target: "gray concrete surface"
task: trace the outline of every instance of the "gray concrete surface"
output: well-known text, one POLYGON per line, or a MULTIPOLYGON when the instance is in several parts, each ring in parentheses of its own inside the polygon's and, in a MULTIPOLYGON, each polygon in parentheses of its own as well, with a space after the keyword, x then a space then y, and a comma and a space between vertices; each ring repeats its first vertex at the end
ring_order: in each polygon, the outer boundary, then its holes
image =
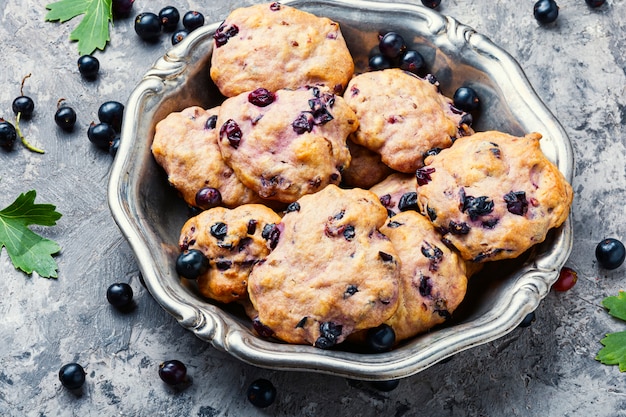
MULTIPOLYGON (((395 391, 383 393, 356 382, 325 375, 267 370, 248 366, 198 340, 161 309, 142 286, 137 265, 106 204, 106 186, 112 157, 94 148, 86 139, 87 125, 97 118, 97 108, 106 100, 124 101, 147 68, 169 47, 169 38, 151 46, 139 40, 132 29, 132 18, 114 22, 108 49, 96 54, 101 63, 100 78, 94 82, 83 81, 77 72, 77 47, 67 39, 76 21, 60 24, 44 22, 46 0, 29 1, 3 0, 0 5, 0 117, 12 118, 11 101, 18 95, 21 78, 32 72, 24 91, 36 101, 35 116, 21 127, 31 142, 46 149, 45 155, 32 154, 18 144, 12 153, 0 152, 0 207, 7 206, 19 193, 36 188, 39 202, 55 204, 63 216, 56 227, 35 229, 61 244, 58 280, 27 276, 15 270, 3 249, 0 259, 0 416, 187 416, 210 417, 269 415, 278 416, 485 416, 626 416, 626 382, 617 367, 604 366, 595 360, 604 333, 626 329, 626 324, 612 319, 600 305, 601 300, 625 287, 624 266, 610 272, 598 268, 594 256, 595 245, 606 236, 626 239, 626 224, 623 220, 626 182, 625 126, 626 120, 626 0, 609 0, 601 9, 589 9, 583 0, 558 0, 561 12, 556 24, 541 28, 532 16, 533 1, 493 1, 443 0, 441 10, 491 38, 519 61, 540 96, 561 121, 573 143, 576 158, 574 210, 575 243, 568 265, 579 272, 579 282, 569 293, 551 293, 536 310, 537 320, 530 328, 518 329, 498 340, 460 353, 451 360, 403 380, 395 391), (193 379, 193 385, 184 391, 171 390, 157 378, 158 363, 171 357, 185 362, 193 379), (253 408, 244 395, 249 383, 260 376, 272 380, 279 391, 276 403, 264 411, 253 408), (109 283, 126 280, 135 289, 137 308, 126 315, 111 309, 104 295, 109 283), (60 366, 73 360, 85 365, 87 380, 80 396, 63 389, 56 377, 60 366), (53 115, 59 98, 66 98, 78 111, 78 124, 73 134, 64 134, 54 126, 53 115)), ((222 20, 232 7, 254 3, 250 1, 193 1, 137 0, 133 12, 156 11, 170 3, 183 11, 195 9, 204 13, 208 21, 222 20)))

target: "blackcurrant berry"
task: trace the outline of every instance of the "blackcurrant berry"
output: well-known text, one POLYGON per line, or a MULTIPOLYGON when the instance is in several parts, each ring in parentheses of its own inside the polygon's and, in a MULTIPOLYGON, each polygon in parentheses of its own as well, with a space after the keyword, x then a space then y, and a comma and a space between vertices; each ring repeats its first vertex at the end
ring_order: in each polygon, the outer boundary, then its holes
POLYGON ((208 209, 220 205, 222 202, 222 197, 220 192, 218 189, 210 187, 204 187, 199 190, 196 194, 195 198, 196 206, 203 209, 208 209))
POLYGON ((124 110, 124 106, 122 103, 115 101, 108 101, 101 104, 98 110, 98 119, 103 123, 107 123, 111 125, 116 132, 119 132, 121 129, 123 118, 124 110))
POLYGON ((115 131, 111 125, 107 123, 100 123, 96 124, 92 122, 89 127, 87 132, 89 140, 95 145, 100 148, 104 150, 109 150, 110 144, 114 139, 116 135, 115 131))
POLYGON ((374 71, 378 70, 382 70, 391 68, 391 63, 386 57, 381 54, 375 54, 370 57, 368 65, 370 70, 374 71))
POLYGON ((8 151, 12 150, 15 142, 17 138, 17 133, 16 129, 13 124, 1 118, 0 119, 0 147, 8 151))
POLYGON ((422 0, 422 4, 425 6, 430 8, 433 9, 437 8, 440 5, 441 1, 442 0, 422 0))
POLYGON ((182 22, 184 27, 190 32, 204 25, 205 19, 203 14, 199 12, 195 11, 187 11, 183 17, 182 22))
POLYGON ((188 279, 196 279, 207 271, 209 265, 208 260, 204 254, 200 251, 195 249, 191 249, 181 253, 177 258, 176 263, 176 271, 181 276, 188 279))
POLYGON ((453 96, 453 100, 454 106, 458 109, 466 112, 470 112, 478 109, 480 105, 480 100, 478 95, 475 90, 469 87, 459 87, 455 92, 453 96))
POLYGON ((578 278, 576 271, 572 270, 572 268, 564 267, 559 271, 559 275, 556 282, 553 284, 552 289, 558 292, 562 292, 570 290, 576 283, 578 278))
POLYGON ((165 32, 172 32, 176 30, 180 20, 180 16, 179 12, 176 7, 171 6, 167 6, 161 9, 158 15, 161 22, 162 27, 165 32))
POLYGON ((599 7, 603 5, 605 2, 605 0, 585 0, 587 5, 593 8, 599 7))
POLYGON ((523 328, 528 327, 536 320, 536 316, 534 311, 527 314, 519 325, 519 327, 523 328))
POLYGON ((264 408, 268 407, 273 404, 276 398, 276 389, 273 384, 269 380, 261 378, 254 381, 249 385, 247 392, 247 397, 251 404, 259 408, 264 408))
POLYGON ((414 50, 407 50, 402 56, 400 60, 400 68, 404 70, 412 73, 417 74, 424 65, 424 60, 421 54, 414 50))
POLYGON ((392 327, 386 324, 381 324, 379 327, 372 328, 367 331, 366 337, 366 341, 367 345, 371 351, 376 353, 388 351, 392 348, 395 343, 396 336, 394 331, 392 327))
POLYGON ((114 283, 108 287, 106 294, 107 301, 115 307, 119 308, 123 308, 128 306, 132 304, 133 298, 133 292, 132 288, 129 284, 125 283, 114 283))
POLYGON ((79 58, 77 63, 80 74, 87 79, 91 80, 96 78, 99 72, 100 64, 97 58, 90 55, 84 55, 79 58))
POLYGON ((134 25, 135 33, 142 39, 149 42, 157 41, 161 32, 161 22, 158 16, 154 13, 148 12, 138 14, 135 18, 134 25))
POLYGON ((118 136, 114 138, 114 139, 111 143, 108 151, 111 156, 115 156, 116 155, 120 145, 120 137, 118 136))
POLYGON ((186 29, 181 29, 176 31, 172 34, 171 41, 172 45, 176 45, 186 38, 189 33, 190 32, 186 29))
POLYGON ((387 392, 389 392, 395 389, 399 386, 400 380, 398 379, 391 379, 393 380, 389 380, 373 381, 371 382, 371 386, 376 389, 380 391, 387 392))
POLYGON ((534 16, 536 20, 540 23, 545 24, 553 22, 558 18, 559 8, 557 4, 554 0, 538 0, 534 5, 534 16))
POLYGON ((187 368, 181 361, 177 360, 168 360, 160 363, 158 372, 160 377, 166 384, 171 385, 176 385, 181 384, 187 380, 187 368))
POLYGON ((72 131, 75 125, 77 119, 77 115, 74 109, 68 105, 60 104, 54 116, 55 123, 62 129, 65 131, 70 132, 72 131))
POLYGON ((612 270, 617 268, 622 265, 626 257, 626 250, 622 242, 613 238, 607 238, 598 243, 595 252, 596 257, 600 266, 605 269, 612 270))
POLYGON ((395 32, 391 31, 385 34, 379 41, 379 49, 382 54, 386 57, 390 59, 394 59, 402 55, 406 49, 406 45, 404 40, 402 36, 395 32))
POLYGON ((12 109, 16 116, 19 112, 21 114, 20 118, 26 120, 30 119, 34 111, 35 106, 34 102, 31 97, 26 96, 22 95, 16 98, 15 98, 12 104, 12 109))
POLYGON ((86 374, 83 368, 80 364, 76 363, 70 363, 61 367, 59 371, 59 379, 62 385, 66 388, 71 390, 75 390, 81 388, 85 381, 86 374))
POLYGON ((112 0, 112 12, 115 17, 128 17, 132 9, 133 4, 135 0, 112 0))

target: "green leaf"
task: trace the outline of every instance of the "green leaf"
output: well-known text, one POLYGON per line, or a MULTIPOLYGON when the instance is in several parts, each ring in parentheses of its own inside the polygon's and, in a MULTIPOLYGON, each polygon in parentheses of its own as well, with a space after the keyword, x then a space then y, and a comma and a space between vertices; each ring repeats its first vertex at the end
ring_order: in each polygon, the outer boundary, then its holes
POLYGON ((607 297, 602 301, 602 305, 609 310, 609 314, 615 317, 626 321, 626 292, 620 291, 617 296, 613 296, 607 297))
POLYGON ((81 21, 74 30, 70 33, 70 40, 74 41, 78 41, 78 50, 80 55, 85 55, 93 53, 97 49, 103 50, 110 39, 109 32, 109 25, 112 20, 112 0, 62 0, 49 4, 45 7, 49 10, 45 18, 46 21, 55 21, 64 22, 70 20, 79 15, 84 15, 81 21))
POLYGON ((605 338, 600 341, 604 346, 597 354, 596 359, 602 363, 608 365, 619 365, 619 369, 622 373, 626 371, 626 331, 611 333, 607 334, 605 338))
POLYGON ((61 216, 54 205, 46 204, 34 204, 36 191, 32 190, 19 196, 12 204, 0 211, 0 248, 4 246, 14 266, 30 275, 34 271, 42 277, 49 278, 56 278, 58 266, 52 256, 60 251, 61 247, 54 241, 44 238, 28 228, 29 225, 53 226, 61 216))

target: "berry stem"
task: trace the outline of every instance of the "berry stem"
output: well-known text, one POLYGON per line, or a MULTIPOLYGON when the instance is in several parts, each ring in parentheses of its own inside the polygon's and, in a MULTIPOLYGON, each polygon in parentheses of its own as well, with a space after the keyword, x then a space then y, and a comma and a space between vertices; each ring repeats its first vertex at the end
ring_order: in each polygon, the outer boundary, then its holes
POLYGON ((45 152, 44 150, 36 147, 29 143, 24 136, 21 131, 19 124, 21 113, 22 112, 18 112, 16 117, 16 121, 15 128, 17 133, 20 138, 20 139, 26 148, 33 152, 44 154, 45 152))
POLYGON ((24 77, 23 78, 21 84, 20 91, 20 95, 22 96, 24 95, 23 90, 26 79, 28 79, 32 74, 30 73, 24 77))

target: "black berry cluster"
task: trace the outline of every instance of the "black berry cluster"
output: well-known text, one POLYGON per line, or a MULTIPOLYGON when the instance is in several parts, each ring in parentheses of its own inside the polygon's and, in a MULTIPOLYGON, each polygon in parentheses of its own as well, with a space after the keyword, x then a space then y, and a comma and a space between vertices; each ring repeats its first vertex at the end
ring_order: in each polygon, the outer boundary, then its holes
POLYGON ((204 15, 200 12, 193 10, 186 12, 182 17, 176 7, 172 6, 167 6, 160 10, 158 14, 151 12, 142 12, 135 17, 134 26, 135 31, 140 38, 149 42, 155 42, 159 40, 162 32, 171 33, 171 44, 175 45, 182 41, 186 36, 194 30, 204 25, 205 21, 204 15), (178 26, 182 20, 182 29, 178 26))

